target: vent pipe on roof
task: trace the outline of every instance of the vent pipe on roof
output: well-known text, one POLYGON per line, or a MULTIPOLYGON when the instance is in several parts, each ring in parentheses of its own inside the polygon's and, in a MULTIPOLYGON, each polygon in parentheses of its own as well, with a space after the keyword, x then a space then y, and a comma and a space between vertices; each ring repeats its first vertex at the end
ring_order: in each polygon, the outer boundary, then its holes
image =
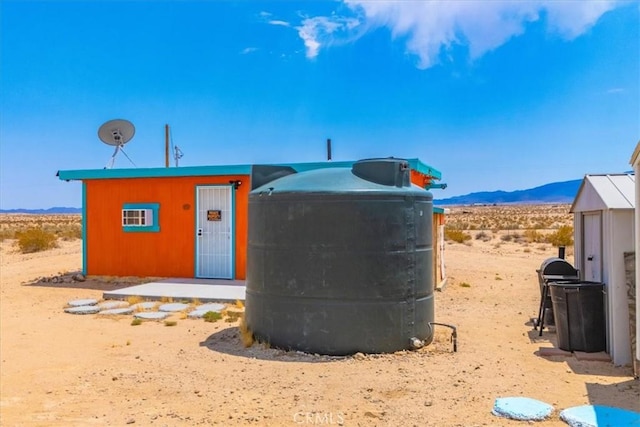
POLYGON ((165 123, 165 167, 168 168, 169 166, 169 125, 165 123))
POLYGON ((329 137, 327 140, 327 161, 331 161, 332 160, 331 145, 331 140, 329 137))

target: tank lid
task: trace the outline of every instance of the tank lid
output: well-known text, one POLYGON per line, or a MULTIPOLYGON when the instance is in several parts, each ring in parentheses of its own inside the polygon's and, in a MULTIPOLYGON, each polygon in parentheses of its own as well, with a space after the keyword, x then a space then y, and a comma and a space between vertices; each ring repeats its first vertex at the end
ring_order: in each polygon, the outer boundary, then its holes
POLYGON ((402 187, 408 187, 411 185, 410 176, 410 166, 407 160, 392 158, 377 158, 375 159, 366 159, 355 162, 352 167, 352 173, 360 178, 377 184, 389 186, 402 187))

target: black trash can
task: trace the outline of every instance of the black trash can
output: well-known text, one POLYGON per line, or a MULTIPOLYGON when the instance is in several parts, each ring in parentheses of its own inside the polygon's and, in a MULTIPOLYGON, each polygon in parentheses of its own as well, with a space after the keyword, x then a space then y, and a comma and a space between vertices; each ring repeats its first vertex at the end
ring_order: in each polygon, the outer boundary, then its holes
POLYGON ((558 348, 567 351, 597 352, 606 350, 606 340, 603 289, 603 283, 594 282, 569 280, 550 282, 549 284, 555 320, 558 348))

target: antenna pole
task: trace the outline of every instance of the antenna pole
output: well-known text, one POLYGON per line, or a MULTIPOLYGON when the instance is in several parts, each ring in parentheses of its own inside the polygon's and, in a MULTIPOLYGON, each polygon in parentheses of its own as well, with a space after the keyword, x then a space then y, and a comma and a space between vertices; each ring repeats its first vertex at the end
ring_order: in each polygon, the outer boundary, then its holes
POLYGON ((327 161, 331 161, 332 160, 331 145, 331 138, 327 139, 327 161))
POLYGON ((165 123, 165 167, 169 168, 169 125, 165 123))

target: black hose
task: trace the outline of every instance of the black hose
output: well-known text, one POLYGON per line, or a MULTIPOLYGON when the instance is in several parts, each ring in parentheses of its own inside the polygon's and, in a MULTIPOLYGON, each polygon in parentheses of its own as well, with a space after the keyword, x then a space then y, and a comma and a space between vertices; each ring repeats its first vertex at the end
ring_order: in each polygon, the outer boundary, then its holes
POLYGON ((457 330, 456 326, 449 324, 434 322, 429 322, 429 325, 437 325, 447 327, 452 329, 451 341, 453 345, 453 352, 457 352, 457 330))

